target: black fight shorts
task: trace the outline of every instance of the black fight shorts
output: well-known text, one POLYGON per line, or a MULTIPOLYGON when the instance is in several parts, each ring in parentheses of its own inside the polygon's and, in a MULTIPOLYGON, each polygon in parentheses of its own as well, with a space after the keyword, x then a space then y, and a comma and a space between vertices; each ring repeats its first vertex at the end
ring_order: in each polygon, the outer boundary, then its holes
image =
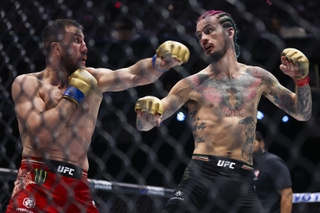
POLYGON ((224 157, 220 157, 204 155, 193 155, 192 159, 187 167, 180 183, 172 196, 161 213, 262 213, 263 211, 261 204, 256 195, 253 183, 254 174, 251 166, 239 161, 224 157))

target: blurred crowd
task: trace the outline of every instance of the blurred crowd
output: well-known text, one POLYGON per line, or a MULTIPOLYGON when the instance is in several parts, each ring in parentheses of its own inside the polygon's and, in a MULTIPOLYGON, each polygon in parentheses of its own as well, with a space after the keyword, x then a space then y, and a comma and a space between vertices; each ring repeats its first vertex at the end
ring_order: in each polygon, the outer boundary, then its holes
POLYGON ((31 35, 41 36, 41 31, 48 21, 59 18, 71 18, 75 19, 83 25, 87 34, 92 38, 104 40, 106 39, 125 40, 154 36, 161 37, 180 36, 184 34, 194 36, 195 24, 198 16, 206 10, 214 9, 229 12, 234 18, 238 27, 240 38, 249 35, 262 33, 260 31, 267 31, 284 38, 289 37, 299 37, 312 36, 312 31, 307 27, 301 26, 307 22, 313 27, 320 29, 320 0, 310 0, 306 1, 300 0, 243 0, 235 1, 221 0, 209 1, 205 0, 189 1, 156 0, 152 1, 140 0, 104 1, 99 0, 87 1, 51 1, 39 0, 30 2, 28 1, 15 1, 5 0, 3 4, 1 28, 2 33, 12 30, 18 35, 26 36, 31 35))

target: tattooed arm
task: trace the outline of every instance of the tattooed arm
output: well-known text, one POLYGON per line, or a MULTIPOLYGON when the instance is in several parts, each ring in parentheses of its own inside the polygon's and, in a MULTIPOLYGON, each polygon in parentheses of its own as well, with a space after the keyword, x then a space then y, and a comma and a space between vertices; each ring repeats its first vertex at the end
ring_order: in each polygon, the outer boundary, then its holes
POLYGON ((306 121, 310 119, 312 111, 312 103, 310 86, 307 84, 303 86, 296 86, 295 93, 282 86, 276 78, 270 73, 266 71, 265 79, 266 85, 266 89, 264 95, 273 103, 277 106, 282 109, 296 119, 300 121, 306 121))
POLYGON ((296 49, 292 48, 287 48, 282 51, 281 56, 281 63, 279 67, 284 73, 292 78, 296 84, 295 93, 293 93, 282 86, 280 84, 277 79, 269 73, 269 80, 267 79, 268 83, 269 82, 266 95, 269 99, 279 107, 298 120, 303 121, 309 120, 311 116, 312 110, 312 105, 311 92, 309 84, 309 62, 307 57, 303 53, 296 49))
POLYGON ((137 113, 137 117, 136 124, 138 131, 148 131, 154 127, 159 126, 161 122, 171 116, 187 102, 189 98, 188 95, 190 89, 186 83, 186 79, 182 79, 174 86, 166 97, 161 100, 155 97, 151 96, 147 96, 139 99, 136 104, 135 109, 137 113))

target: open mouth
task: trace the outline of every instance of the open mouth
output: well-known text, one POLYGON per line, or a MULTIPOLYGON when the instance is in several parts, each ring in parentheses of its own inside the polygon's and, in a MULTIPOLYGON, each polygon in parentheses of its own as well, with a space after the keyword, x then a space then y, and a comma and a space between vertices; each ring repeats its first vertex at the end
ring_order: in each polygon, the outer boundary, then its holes
POLYGON ((207 44, 208 45, 204 45, 204 51, 207 53, 211 51, 213 47, 213 45, 207 44))

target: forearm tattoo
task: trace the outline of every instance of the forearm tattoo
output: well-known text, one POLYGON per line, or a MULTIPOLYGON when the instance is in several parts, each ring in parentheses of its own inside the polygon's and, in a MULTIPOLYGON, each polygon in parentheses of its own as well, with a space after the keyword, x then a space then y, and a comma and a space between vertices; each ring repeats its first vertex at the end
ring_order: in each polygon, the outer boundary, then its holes
POLYGON ((296 112, 300 114, 306 119, 310 118, 312 112, 311 107, 312 109, 312 103, 310 87, 309 86, 305 86, 303 87, 298 87, 296 93, 297 97, 297 101, 296 112))
POLYGON ((179 97, 179 99, 177 100, 172 100, 170 103, 169 107, 167 107, 164 111, 163 115, 163 119, 165 119, 172 115, 173 114, 179 109, 181 104, 183 101, 183 97, 179 97))
MULTIPOLYGON (((273 91, 272 91, 268 94, 271 95, 275 104, 288 113, 292 115, 300 115, 305 119, 309 119, 311 115, 311 111, 312 105, 310 86, 305 86, 303 87, 297 87, 295 95, 296 95, 296 100, 292 98, 292 94, 293 93, 284 91, 280 93, 280 92, 277 93, 273 91)), ((276 84, 275 82, 270 79, 268 82, 271 88, 271 84, 276 84)))

